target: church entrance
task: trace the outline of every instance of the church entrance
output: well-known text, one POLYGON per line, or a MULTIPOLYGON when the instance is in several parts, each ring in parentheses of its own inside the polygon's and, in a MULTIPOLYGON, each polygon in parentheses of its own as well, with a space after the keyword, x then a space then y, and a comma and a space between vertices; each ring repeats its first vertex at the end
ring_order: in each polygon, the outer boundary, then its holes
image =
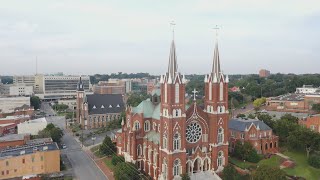
POLYGON ((201 159, 199 158, 197 158, 194 163, 193 168, 193 173, 196 173, 201 171, 201 159))
POLYGON ((209 164, 209 160, 206 158, 203 163, 203 169, 202 167, 203 171, 208 171, 210 169, 209 164))

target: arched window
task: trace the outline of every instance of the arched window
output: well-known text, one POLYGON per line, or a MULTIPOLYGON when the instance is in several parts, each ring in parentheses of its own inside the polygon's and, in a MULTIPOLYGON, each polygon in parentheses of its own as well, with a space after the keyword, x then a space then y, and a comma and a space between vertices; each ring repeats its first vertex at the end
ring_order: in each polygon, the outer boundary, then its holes
POLYGON ((223 89, 223 82, 221 82, 220 85, 220 93, 219 91, 220 95, 220 101, 223 101, 224 90, 223 89))
POLYGON ((156 166, 157 164, 157 162, 158 154, 155 150, 153 157, 153 162, 156 166))
POLYGON ((179 176, 181 174, 180 171, 180 166, 181 164, 179 159, 177 159, 174 161, 173 174, 175 176, 179 176))
POLYGON ((144 126, 144 131, 149 131, 150 129, 150 121, 146 120, 148 121, 145 121, 144 126))
POLYGON ((223 165, 224 158, 223 151, 220 151, 218 154, 218 161, 217 159, 218 167, 224 166, 223 165))
POLYGON ((167 142, 168 144, 167 139, 167 135, 164 135, 163 138, 163 149, 167 149, 167 142))
POLYGON ((181 145, 181 141, 180 134, 178 133, 176 133, 173 138, 173 149, 175 150, 179 150, 181 145))
POLYGON ((266 143, 265 146, 265 150, 269 149, 268 148, 268 143, 266 143))
POLYGON ((224 132, 223 128, 220 127, 218 130, 218 144, 219 144, 223 143, 224 139, 224 132))
POLYGON ((273 148, 273 145, 271 141, 270 146, 270 148, 273 148))
POLYGON ((135 130, 139 130, 140 128, 140 123, 137 121, 136 120, 134 124, 135 130))
POLYGON ((275 149, 277 146, 277 142, 275 142, 274 145, 275 149))
POLYGON ((179 103, 179 85, 177 82, 175 85, 175 103, 179 103))
POLYGON ((175 113, 176 113, 175 116, 178 117, 179 117, 179 110, 177 109, 175 113))
POLYGON ((142 148, 140 144, 137 146, 137 155, 138 157, 142 155, 142 148))

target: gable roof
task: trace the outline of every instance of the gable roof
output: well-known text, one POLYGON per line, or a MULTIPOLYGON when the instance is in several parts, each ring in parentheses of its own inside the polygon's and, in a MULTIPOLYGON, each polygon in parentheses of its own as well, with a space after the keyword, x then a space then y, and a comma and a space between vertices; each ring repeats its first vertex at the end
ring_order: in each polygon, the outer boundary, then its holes
POLYGON ((246 128, 249 128, 253 123, 257 128, 259 124, 260 131, 261 130, 272 130, 271 128, 262 121, 255 119, 249 119, 247 120, 239 118, 240 119, 233 119, 229 120, 229 129, 245 132, 246 128))
POLYGON ((160 104, 156 104, 152 103, 150 99, 147 99, 143 101, 136 107, 133 107, 132 110, 133 113, 142 113, 145 119, 146 118, 152 118, 158 120, 160 120, 160 104))
POLYGON ((121 94, 94 94, 90 95, 87 95, 87 98, 89 115, 94 114, 98 114, 117 113, 121 113, 124 109, 124 104, 123 99, 121 94))

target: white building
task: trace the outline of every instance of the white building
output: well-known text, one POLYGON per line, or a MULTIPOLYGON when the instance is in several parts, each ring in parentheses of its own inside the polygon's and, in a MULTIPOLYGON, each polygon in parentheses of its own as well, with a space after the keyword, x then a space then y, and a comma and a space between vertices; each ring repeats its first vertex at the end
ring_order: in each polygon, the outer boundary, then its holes
POLYGON ((41 118, 37 119, 31 120, 18 124, 18 134, 22 134, 29 133, 32 135, 38 135, 38 132, 46 128, 47 124, 47 120, 44 118, 41 118))
POLYGON ((30 107, 30 97, 0 97, 0 112, 5 113, 7 113, 14 112, 15 108, 19 107, 23 107, 21 106, 26 105, 30 107))
POLYGON ((27 86, 23 84, 19 84, 11 86, 10 87, 10 91, 9 95, 12 96, 32 96, 33 94, 33 86, 27 86))
POLYGON ((313 85, 302 85, 304 86, 300 88, 296 88, 296 93, 301 94, 320 94, 320 87, 313 87, 313 85))

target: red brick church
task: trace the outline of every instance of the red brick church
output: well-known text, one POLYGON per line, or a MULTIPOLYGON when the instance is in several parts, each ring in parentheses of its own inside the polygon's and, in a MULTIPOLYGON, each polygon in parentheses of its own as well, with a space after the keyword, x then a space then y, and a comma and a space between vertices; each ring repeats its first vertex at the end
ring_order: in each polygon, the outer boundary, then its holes
POLYGON ((175 42, 172 40, 169 59, 168 71, 160 79, 161 88, 159 93, 154 93, 151 99, 148 99, 142 102, 136 107, 128 107, 126 111, 126 122, 122 121, 122 129, 116 134, 117 150, 118 154, 124 156, 126 161, 131 162, 137 165, 139 169, 149 175, 154 179, 165 180, 180 179, 180 174, 188 173, 192 179, 220 179, 215 173, 222 171, 223 167, 227 165, 228 161, 228 83, 228 76, 224 76, 220 68, 220 63, 218 45, 216 41, 214 52, 212 71, 204 78, 205 90, 204 108, 202 108, 195 102, 189 107, 185 102, 185 89, 186 79, 178 70, 175 42))

